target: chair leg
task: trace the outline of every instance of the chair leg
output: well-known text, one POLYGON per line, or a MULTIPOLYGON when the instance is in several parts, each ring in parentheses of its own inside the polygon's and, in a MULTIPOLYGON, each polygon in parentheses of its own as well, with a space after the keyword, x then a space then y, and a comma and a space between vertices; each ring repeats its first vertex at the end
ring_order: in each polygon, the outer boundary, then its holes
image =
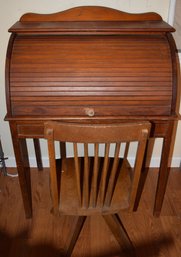
POLYGON ((134 251, 134 248, 132 243, 126 231, 126 230, 123 225, 120 218, 119 218, 118 214, 112 214, 110 215, 103 215, 103 217, 105 221, 115 237, 122 249, 123 248, 125 250, 134 251))
POLYGON ((66 257, 70 257, 72 253, 79 236, 84 224, 85 220, 86 220, 86 216, 79 216, 75 225, 70 233, 68 248, 67 252, 66 253, 66 257))

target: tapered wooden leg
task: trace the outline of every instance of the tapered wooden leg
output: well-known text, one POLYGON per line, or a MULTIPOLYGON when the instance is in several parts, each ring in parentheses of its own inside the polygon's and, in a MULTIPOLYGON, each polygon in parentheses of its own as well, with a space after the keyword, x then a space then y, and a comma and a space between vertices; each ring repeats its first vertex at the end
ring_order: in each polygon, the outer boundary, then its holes
POLYGON ((22 195, 23 195, 23 199, 25 210, 26 219, 27 218, 31 218, 32 216, 32 202, 31 185, 30 168, 29 164, 28 153, 27 148, 26 139, 19 139, 19 143, 21 151, 22 165, 23 166, 18 166, 19 182, 20 180, 22 195))
POLYGON ((86 220, 86 216, 79 216, 77 219, 76 223, 69 235, 68 249, 66 255, 67 257, 71 256, 72 253, 79 236, 84 224, 85 220, 86 220))
POLYGON ((103 215, 103 217, 105 221, 109 227, 119 244, 120 244, 121 248, 132 251, 134 252, 134 248, 132 243, 118 215, 119 214, 113 214, 109 215, 103 215))
POLYGON ((18 138, 16 124, 12 123, 10 125, 12 136, 13 145, 14 149, 17 167, 19 177, 19 181, 22 195, 25 212, 26 218, 31 218, 32 216, 32 204, 31 189, 30 170, 28 155, 26 140, 27 139, 22 138, 18 138))
POLYGON ((159 216, 161 211, 162 206, 165 193, 168 180, 169 173, 170 169, 169 164, 170 164, 171 152, 173 148, 172 145, 172 140, 174 125, 174 121, 170 121, 167 131, 166 135, 163 141, 162 153, 160 166, 158 178, 156 194, 155 201, 154 210, 154 214, 155 216, 159 216))
POLYGON ((145 182, 147 177, 150 164, 153 151, 154 144, 155 142, 155 138, 150 138, 148 143, 146 147, 145 155, 143 163, 141 175, 138 187, 137 195, 136 196, 135 203, 133 209, 133 211, 137 211, 137 209, 139 205, 140 199, 144 188, 145 182))
POLYGON ((43 170, 42 160, 41 155, 41 151, 39 139, 35 138, 33 138, 33 140, 35 152, 36 159, 37 165, 39 171, 43 170))

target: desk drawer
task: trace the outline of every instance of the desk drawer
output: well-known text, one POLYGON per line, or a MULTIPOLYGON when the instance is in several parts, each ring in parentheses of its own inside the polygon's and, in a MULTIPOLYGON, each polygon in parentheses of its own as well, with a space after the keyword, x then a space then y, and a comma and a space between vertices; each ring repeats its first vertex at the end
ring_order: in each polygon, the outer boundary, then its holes
POLYGON ((43 124, 39 124, 31 122, 30 123, 24 124, 19 124, 17 125, 18 137, 27 138, 43 138, 44 136, 44 124, 42 123, 43 124))
POLYGON ((111 105, 106 106, 89 105, 81 106, 53 106, 45 107, 41 106, 37 107, 35 106, 29 106, 25 108, 25 106, 19 106, 15 108, 16 113, 18 113, 18 115, 22 115, 26 113, 26 115, 32 115, 32 113, 35 117, 36 115, 47 116, 51 115, 60 117, 63 116, 87 116, 91 117, 95 116, 106 116, 135 115, 168 115, 170 106, 166 105, 159 108, 160 107, 154 108, 156 107, 147 105, 141 105, 137 106, 116 105, 110 106, 111 105))

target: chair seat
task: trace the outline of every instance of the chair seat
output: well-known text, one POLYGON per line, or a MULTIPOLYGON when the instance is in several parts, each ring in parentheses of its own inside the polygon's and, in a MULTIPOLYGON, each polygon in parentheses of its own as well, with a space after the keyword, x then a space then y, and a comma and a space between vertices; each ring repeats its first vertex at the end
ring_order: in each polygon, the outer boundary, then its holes
MULTIPOLYGON (((88 208, 82 207, 81 206, 78 195, 75 176, 74 158, 67 158, 60 160, 61 159, 56 160, 57 166, 57 175, 58 179, 61 171, 61 181, 59 180, 59 190, 61 186, 61 191, 59 209, 59 214, 64 215, 78 215, 80 216, 96 214, 105 214, 116 213, 120 210, 124 210, 129 208, 129 195, 131 184, 131 172, 132 170, 127 160, 120 159, 118 167, 117 174, 116 184, 112 199, 110 206, 100 206, 100 195, 98 192, 98 196, 96 206, 94 207, 90 205, 88 208)), ((90 156, 89 159, 90 167, 93 160, 90 156)), ((103 158, 99 157, 99 162, 101 166, 103 158)), ((79 157, 80 164, 83 160, 83 158, 79 157)), ((110 162, 114 159, 110 158, 110 162)), ((99 186, 100 181, 98 181, 99 186)), ((90 201, 91 203, 91 196, 90 201)))

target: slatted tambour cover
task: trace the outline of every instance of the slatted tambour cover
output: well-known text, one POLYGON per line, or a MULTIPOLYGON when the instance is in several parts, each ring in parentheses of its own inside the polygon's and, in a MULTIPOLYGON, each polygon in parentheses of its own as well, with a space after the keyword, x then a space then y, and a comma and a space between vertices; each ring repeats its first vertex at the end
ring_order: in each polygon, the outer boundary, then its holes
POLYGON ((94 116, 111 115, 170 115, 171 110, 172 92, 172 71, 170 49, 166 38, 164 34, 104 35, 29 35, 24 34, 16 36, 13 46, 10 67, 10 96, 12 115, 35 115, 47 116, 86 115, 86 108, 94 108, 94 116))

